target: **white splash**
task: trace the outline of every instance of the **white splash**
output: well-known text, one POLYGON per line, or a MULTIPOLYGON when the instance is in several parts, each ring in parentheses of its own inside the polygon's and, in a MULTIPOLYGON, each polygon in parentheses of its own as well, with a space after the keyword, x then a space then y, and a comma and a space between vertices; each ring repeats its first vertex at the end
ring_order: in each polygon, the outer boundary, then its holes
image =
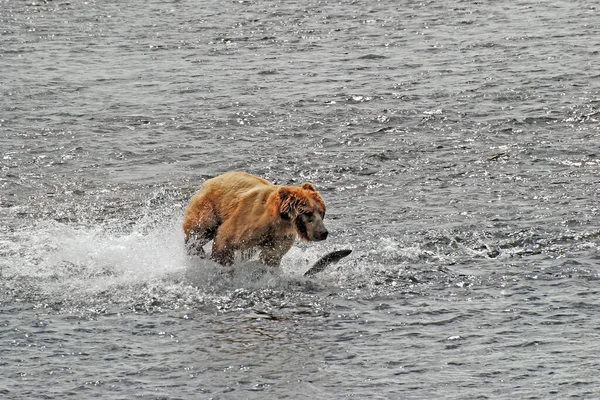
POLYGON ((2 271, 3 276, 19 276, 44 279, 62 283, 68 281, 73 289, 78 281, 82 288, 105 289, 112 285, 144 282, 176 272, 184 270, 189 262, 183 246, 183 235, 179 218, 173 218, 152 225, 138 224, 127 230, 117 230, 102 226, 73 225, 54 221, 38 221, 32 226, 23 227, 8 238, 1 241, 0 246, 7 254, 2 271))

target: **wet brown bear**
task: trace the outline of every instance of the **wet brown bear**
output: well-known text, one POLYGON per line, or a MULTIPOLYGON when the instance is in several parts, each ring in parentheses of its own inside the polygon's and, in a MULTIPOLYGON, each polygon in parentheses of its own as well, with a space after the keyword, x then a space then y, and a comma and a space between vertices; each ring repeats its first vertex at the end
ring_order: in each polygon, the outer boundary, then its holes
POLYGON ((232 171, 205 181, 201 188, 191 199, 185 211, 184 224, 185 241, 189 251, 204 255, 202 246, 214 239, 211 258, 224 265, 232 265, 234 258, 234 252, 257 248, 261 250, 260 258, 263 263, 273 266, 278 266, 283 256, 292 246, 297 235, 307 241, 320 241, 326 239, 328 232, 323 223, 326 209, 323 199, 311 183, 304 183, 300 187, 275 185, 263 179, 244 172, 232 171))

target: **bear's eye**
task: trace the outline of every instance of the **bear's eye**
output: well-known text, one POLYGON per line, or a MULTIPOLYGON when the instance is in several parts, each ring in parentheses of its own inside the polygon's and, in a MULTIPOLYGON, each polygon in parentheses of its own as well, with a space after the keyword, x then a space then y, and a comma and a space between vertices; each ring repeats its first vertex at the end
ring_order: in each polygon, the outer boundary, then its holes
POLYGON ((312 221, 314 217, 314 215, 312 211, 309 211, 304 214, 306 219, 309 221, 312 221))

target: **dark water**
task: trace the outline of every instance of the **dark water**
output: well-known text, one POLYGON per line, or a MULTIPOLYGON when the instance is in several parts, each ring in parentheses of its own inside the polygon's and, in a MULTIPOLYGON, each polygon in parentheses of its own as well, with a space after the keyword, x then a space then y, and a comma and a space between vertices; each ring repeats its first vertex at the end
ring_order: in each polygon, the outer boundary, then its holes
POLYGON ((279 1, 0 1, 0 393, 3 398, 203 399, 252 398, 544 399, 555 398, 597 399, 600 395, 599 203, 600 163, 600 8, 587 1, 441 1, 435 2, 279 1), (245 170, 283 185, 312 181, 327 201, 330 238, 323 244, 296 243, 276 273, 249 262, 229 274, 217 266, 185 256, 180 222, 187 200, 206 178, 233 169, 245 170), (314 278, 301 276, 326 251, 353 248, 353 254, 314 278))

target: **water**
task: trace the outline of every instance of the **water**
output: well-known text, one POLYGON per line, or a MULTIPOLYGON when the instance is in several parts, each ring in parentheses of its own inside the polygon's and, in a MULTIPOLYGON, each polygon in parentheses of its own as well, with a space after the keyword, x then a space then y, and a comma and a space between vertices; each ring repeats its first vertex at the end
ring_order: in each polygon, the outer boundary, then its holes
POLYGON ((0 1, 0 323, 0 392, 3 398, 104 398, 108 399, 267 398, 511 398, 597 398, 599 392, 599 283, 600 81, 597 67, 600 44, 599 8, 585 1, 508 2, 276 1, 202 2, 4 1, 0 1), (280 271, 268 271, 251 261, 230 271, 185 255, 181 227, 183 207, 205 178, 239 168, 285 185, 312 181, 327 200, 329 239, 316 245, 298 242, 285 257, 280 271), (313 262, 330 250, 352 248, 353 254, 312 279, 301 276, 313 262))

